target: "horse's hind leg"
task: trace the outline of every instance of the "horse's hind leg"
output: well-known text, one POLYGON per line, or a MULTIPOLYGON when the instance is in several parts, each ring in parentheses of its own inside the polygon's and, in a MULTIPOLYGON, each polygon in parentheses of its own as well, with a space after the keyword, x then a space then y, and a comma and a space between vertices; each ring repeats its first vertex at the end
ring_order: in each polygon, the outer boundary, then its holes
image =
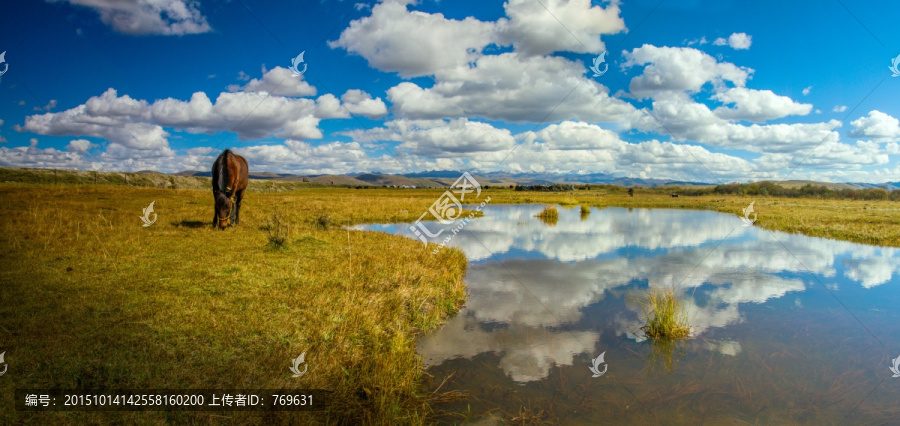
POLYGON ((240 208, 241 207, 244 190, 241 190, 236 192, 235 201, 235 219, 234 221, 235 225, 239 224, 239 220, 240 208))

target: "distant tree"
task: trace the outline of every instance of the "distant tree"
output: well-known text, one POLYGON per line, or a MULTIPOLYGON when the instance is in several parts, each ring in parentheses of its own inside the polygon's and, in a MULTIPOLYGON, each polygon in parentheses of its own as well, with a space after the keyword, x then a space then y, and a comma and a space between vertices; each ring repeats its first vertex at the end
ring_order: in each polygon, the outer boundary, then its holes
POLYGON ((633 188, 629 188, 628 191, 629 196, 633 197, 634 195, 634 190, 633 188))
POLYGON ((870 188, 863 191, 863 198, 867 200, 885 200, 889 198, 890 194, 888 191, 882 188, 870 188))

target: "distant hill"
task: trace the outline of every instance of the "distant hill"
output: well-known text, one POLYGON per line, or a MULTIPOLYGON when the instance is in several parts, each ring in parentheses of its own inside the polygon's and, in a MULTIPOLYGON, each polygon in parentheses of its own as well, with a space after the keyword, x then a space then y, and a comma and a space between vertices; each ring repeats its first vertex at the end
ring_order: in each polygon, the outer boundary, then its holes
MULTIPOLYGON (((662 179, 623 177, 605 173, 525 173, 492 172, 488 173, 472 173, 473 177, 483 186, 507 187, 511 185, 550 185, 560 183, 580 185, 603 184, 627 187, 647 187, 677 186, 686 187, 713 186, 717 183, 662 179)), ((305 181, 329 185, 348 186, 404 186, 422 188, 449 187, 462 175, 462 171, 436 170, 399 175, 376 173, 354 173, 343 175, 312 175, 308 176, 267 172, 250 172, 251 179, 293 181, 305 181)), ((870 183, 836 183, 799 180, 790 180, 776 183, 787 188, 797 188, 810 184, 836 190, 845 189, 883 188, 889 190, 900 189, 900 182, 870 183)), ((211 173, 207 171, 184 171, 172 174, 179 176, 210 177, 211 173)), ((155 173, 150 170, 137 173, 155 173)))
MULTIPOLYGON (((280 174, 269 172, 255 172, 251 171, 248 176, 252 179, 258 179, 263 180, 270 179, 274 179, 295 180, 296 175, 288 174, 280 174)), ((211 177, 211 171, 181 171, 183 172, 172 173, 172 175, 198 177, 211 177)), ((156 172, 149 171, 146 173, 154 173, 156 172)))
POLYGON ((891 191, 895 190, 900 189, 900 182, 886 182, 881 184, 863 183, 847 183, 854 186, 858 188, 882 188, 891 191))
MULTIPOLYGON (((16 182, 62 184, 97 184, 208 190, 210 183, 209 173, 201 171, 190 171, 168 174, 149 171, 127 172, 90 171, 0 167, 0 182, 16 182)), ((369 173, 354 175, 315 175, 307 176, 266 172, 251 173, 250 190, 265 192, 277 192, 303 188, 342 187, 381 187, 388 186, 426 188, 447 188, 460 178, 455 172, 427 172, 428 175, 452 175, 452 177, 411 177, 399 175, 369 173)), ((672 186, 680 186, 684 195, 708 193, 713 185, 686 181, 590 176, 582 181, 593 181, 589 183, 568 180, 574 176, 560 175, 489 173, 473 175, 482 186, 499 187, 541 185, 549 186, 555 184, 560 188, 567 188, 571 185, 591 185, 606 184, 618 186, 643 186, 660 188, 664 192, 668 192, 672 186), (706 190, 696 190, 697 186, 707 186, 706 190)), ((881 188, 890 191, 900 191, 900 182, 870 183, 835 183, 801 180, 783 181, 768 181, 780 187, 769 194, 788 197, 821 196, 869 200, 884 199, 885 195, 879 191, 866 191, 866 189, 881 188), (831 191, 811 191, 799 190, 806 185, 826 188, 831 191)), ((727 184, 719 193, 758 194, 762 186, 747 184, 727 184)), ((890 200, 900 200, 900 192, 888 194, 890 200)))
POLYGON ((402 175, 370 174, 356 175, 356 179, 366 182, 368 185, 383 186, 391 186, 395 185, 399 187, 404 185, 408 186, 425 187, 442 187, 447 186, 434 180, 422 178, 412 178, 402 175))
POLYGON ((774 181, 772 182, 784 187, 793 189, 802 187, 807 185, 822 186, 832 190, 849 189, 861 189, 865 187, 847 183, 838 183, 822 182, 803 180, 790 180, 788 181, 774 181))
POLYGON ((462 175, 463 171, 429 171, 427 172, 423 172, 406 174, 405 177, 416 178, 451 178, 455 179, 462 175))
POLYGON ((348 176, 340 175, 320 175, 318 176, 310 177, 307 179, 311 182, 333 185, 359 186, 366 185, 371 185, 368 183, 348 176))

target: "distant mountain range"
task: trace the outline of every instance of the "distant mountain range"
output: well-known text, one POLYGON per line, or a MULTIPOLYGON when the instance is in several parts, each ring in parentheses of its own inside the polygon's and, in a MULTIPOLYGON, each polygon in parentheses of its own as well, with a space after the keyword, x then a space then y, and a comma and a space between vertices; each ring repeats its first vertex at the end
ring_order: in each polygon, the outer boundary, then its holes
MULTIPOLYGON (((250 172, 250 178, 261 180, 305 181, 343 186, 397 186, 437 188, 450 186, 462 175, 463 171, 430 171, 400 175, 373 173, 358 173, 342 175, 310 175, 306 176, 282 173, 260 172, 250 172)), ((607 184, 626 187, 694 186, 711 186, 717 183, 660 179, 648 179, 623 177, 602 173, 575 174, 525 173, 492 172, 488 173, 474 173, 473 177, 482 185, 498 186, 521 185, 547 185, 560 183, 569 184, 607 184)), ((834 189, 884 188, 888 190, 900 189, 900 182, 887 182, 879 184, 865 183, 834 183, 798 180, 778 182, 785 187, 797 187, 809 184, 825 186, 834 189)), ((173 175, 186 176, 211 177, 211 171, 182 171, 173 175)))

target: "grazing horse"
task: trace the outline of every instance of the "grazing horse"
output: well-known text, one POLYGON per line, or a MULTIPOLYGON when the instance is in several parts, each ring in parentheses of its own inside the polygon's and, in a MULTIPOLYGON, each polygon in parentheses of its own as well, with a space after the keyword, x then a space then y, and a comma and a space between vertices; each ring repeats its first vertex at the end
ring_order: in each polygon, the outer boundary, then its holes
POLYGON ((248 187, 249 176, 247 160, 227 149, 218 156, 212 167, 212 186, 215 203, 215 211, 213 227, 217 226, 223 229, 228 226, 229 221, 235 225, 239 224, 239 213, 244 191, 248 187))

